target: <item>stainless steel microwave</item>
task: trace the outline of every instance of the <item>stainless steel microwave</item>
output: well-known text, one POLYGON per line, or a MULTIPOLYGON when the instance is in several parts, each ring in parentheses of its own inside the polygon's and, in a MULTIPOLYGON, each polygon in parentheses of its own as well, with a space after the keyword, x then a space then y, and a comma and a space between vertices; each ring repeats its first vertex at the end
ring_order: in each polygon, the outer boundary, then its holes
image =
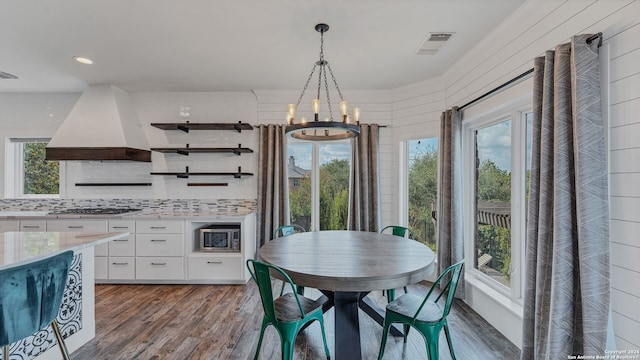
POLYGON ((203 227, 199 229, 200 241, 200 251, 215 252, 240 252, 240 223, 236 224, 214 224, 203 227))

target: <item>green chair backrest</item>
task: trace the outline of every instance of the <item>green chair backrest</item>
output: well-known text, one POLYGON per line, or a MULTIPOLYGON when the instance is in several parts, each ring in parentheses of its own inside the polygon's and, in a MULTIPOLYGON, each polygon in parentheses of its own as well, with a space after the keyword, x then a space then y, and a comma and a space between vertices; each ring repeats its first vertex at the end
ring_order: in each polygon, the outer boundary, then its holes
POLYGON ((281 275, 285 282, 288 282, 296 299, 299 308, 302 315, 301 318, 305 316, 304 312, 292 281, 288 275, 283 270, 276 266, 258 261, 250 259, 247 262, 247 268, 248 268, 252 278, 258 286, 262 304, 265 314, 265 316, 277 323, 278 321, 276 317, 275 305, 273 296, 273 292, 271 284, 271 271, 276 271, 281 275))
POLYGON ((438 277, 412 319, 415 320, 434 290, 439 287, 440 283, 447 278, 448 282, 444 288, 442 288, 440 295, 436 298, 435 302, 438 302, 441 297, 446 293, 447 295, 442 317, 445 318, 449 314, 455 295, 459 279, 463 269, 464 260, 462 260, 457 263, 450 266, 438 277))
POLYGON ((412 234, 409 228, 401 226, 391 225, 385 227, 379 232, 382 233, 386 231, 384 230, 391 229, 392 233, 392 235, 396 236, 412 238, 412 234))
POLYGON ((73 258, 73 251, 67 251, 60 254, 14 267, 8 268, 0 271, 0 308, 4 314, 0 319, 0 346, 5 346, 25 338, 50 325, 57 316, 60 310, 69 271, 73 258))
POLYGON ((286 225, 280 226, 275 230, 273 238, 277 238, 281 236, 285 236, 290 235, 301 232, 306 232, 306 230, 301 226, 296 224, 292 224, 290 225, 286 225))

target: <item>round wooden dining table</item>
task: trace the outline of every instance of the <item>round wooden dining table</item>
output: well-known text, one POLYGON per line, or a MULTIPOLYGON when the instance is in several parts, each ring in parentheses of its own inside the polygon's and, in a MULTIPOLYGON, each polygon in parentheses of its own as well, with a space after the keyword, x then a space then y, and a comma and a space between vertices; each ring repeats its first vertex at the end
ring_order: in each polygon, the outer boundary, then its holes
POLYGON ((335 316, 335 359, 361 359, 361 351, 359 327, 358 308, 382 325, 385 311, 365 296, 371 291, 393 289, 416 283, 427 278, 434 270, 435 255, 426 245, 410 239, 381 233, 353 231, 317 231, 295 234, 274 239, 261 247, 258 254, 262 261, 279 267, 285 271, 297 285, 319 289, 327 297, 323 310, 334 308, 335 316))

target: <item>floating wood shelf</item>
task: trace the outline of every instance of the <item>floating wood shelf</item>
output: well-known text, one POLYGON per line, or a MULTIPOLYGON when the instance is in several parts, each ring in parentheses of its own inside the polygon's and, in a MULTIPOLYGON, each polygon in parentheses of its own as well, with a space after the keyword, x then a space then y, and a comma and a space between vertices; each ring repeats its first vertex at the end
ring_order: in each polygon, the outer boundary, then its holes
POLYGON ((169 147, 161 148, 151 148, 152 151, 163 153, 174 153, 188 156, 191 153, 232 153, 237 155, 241 155, 243 153, 253 153, 253 150, 249 148, 243 148, 239 143, 237 148, 210 147, 208 148, 200 147, 193 148, 186 144, 186 147, 180 148, 169 147))
POLYGON ((187 183, 187 186, 228 186, 228 183, 187 183))
POLYGON ((152 186, 152 183, 76 183, 75 186, 152 186))
POLYGON ((241 167, 238 167, 238 172, 190 172, 187 165, 184 172, 151 172, 150 175, 172 175, 178 178, 189 178, 189 176, 232 176, 235 178, 239 179, 246 176, 253 176, 252 173, 241 172, 241 167))
POLYGON ((151 125, 157 128, 164 130, 180 130, 188 133, 191 130, 234 130, 238 132, 242 132, 242 130, 253 130, 253 126, 249 124, 240 122, 236 123, 192 123, 188 122, 182 123, 151 123, 151 125))

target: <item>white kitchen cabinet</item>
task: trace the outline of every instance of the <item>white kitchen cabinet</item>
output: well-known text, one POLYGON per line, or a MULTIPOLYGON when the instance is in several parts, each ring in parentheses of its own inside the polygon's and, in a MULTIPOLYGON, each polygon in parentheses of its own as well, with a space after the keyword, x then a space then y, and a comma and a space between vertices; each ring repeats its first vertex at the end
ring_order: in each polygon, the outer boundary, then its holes
POLYGON ((128 232, 131 234, 126 238, 114 240, 108 243, 108 280, 131 280, 135 279, 135 253, 136 237, 135 232, 136 226, 136 222, 132 220, 108 220, 108 232, 128 232))
POLYGON ((243 275, 243 267, 244 263, 241 254, 235 255, 209 255, 195 254, 189 257, 188 271, 190 280, 213 280, 232 281, 242 279, 243 275))
POLYGON ((37 232, 46 231, 46 220, 20 220, 20 231, 27 232, 37 232))
POLYGON ((136 257, 135 264, 136 280, 185 280, 184 257, 184 221, 168 220, 140 220, 136 222, 136 257))
POLYGON ((107 220, 97 220, 75 219, 66 219, 64 220, 47 220, 46 225, 47 231, 74 232, 100 232, 102 233, 107 232, 107 220))
POLYGON ((15 231, 20 231, 20 221, 16 220, 0 220, 0 232, 15 231))
POLYGON ((162 257, 157 256, 153 257, 136 257, 136 262, 135 266, 136 270, 136 280, 184 280, 184 257, 180 256, 168 257, 162 257))

